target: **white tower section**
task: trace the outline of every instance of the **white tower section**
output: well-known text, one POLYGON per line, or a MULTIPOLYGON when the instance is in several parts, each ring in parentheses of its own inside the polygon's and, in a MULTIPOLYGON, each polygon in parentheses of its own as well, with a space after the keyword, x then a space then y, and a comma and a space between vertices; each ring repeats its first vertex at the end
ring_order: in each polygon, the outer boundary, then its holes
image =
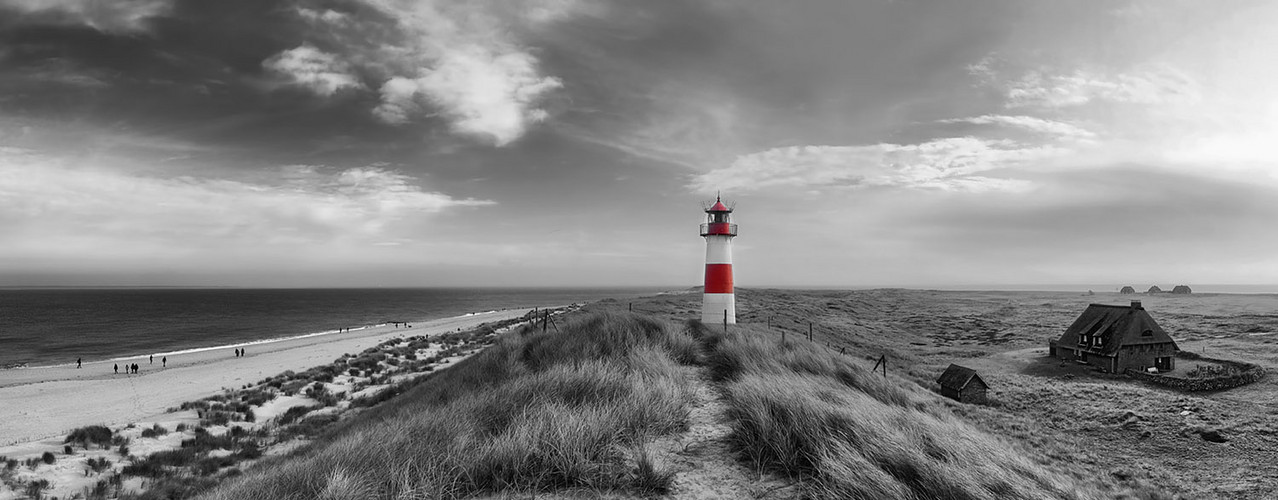
POLYGON ((730 222, 732 209, 727 207, 717 198, 715 204, 706 210, 707 222, 701 225, 701 234, 706 240, 705 276, 702 317, 702 322, 708 324, 718 324, 725 321, 730 324, 735 324, 735 301, 732 266, 732 239, 737 233, 737 225, 730 222))

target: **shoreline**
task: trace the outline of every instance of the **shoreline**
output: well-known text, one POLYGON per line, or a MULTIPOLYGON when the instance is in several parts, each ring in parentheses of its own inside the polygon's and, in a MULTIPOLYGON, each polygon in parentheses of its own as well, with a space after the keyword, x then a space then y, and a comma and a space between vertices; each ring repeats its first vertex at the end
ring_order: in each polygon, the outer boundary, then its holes
MULTIPOLYGON (((380 323, 296 334, 201 347, 179 348, 175 350, 127 354, 104 358, 84 359, 83 365, 132 361, 153 356, 157 357, 192 354, 204 352, 292 341, 338 334, 358 333, 372 329, 392 326, 393 321, 380 323)), ((410 321, 400 321, 399 324, 423 324, 444 320, 459 320, 475 316, 516 310, 551 309, 566 307, 568 305, 551 305, 534 307, 508 307, 504 308, 410 321)), ((29 370, 60 369, 73 368, 76 363, 59 362, 52 364, 39 364, 21 363, 10 366, 0 366, 0 387, 6 387, 5 377, 8 373, 29 370)))
POLYGON ((410 327, 387 324, 333 334, 311 334, 245 344, 251 348, 245 356, 235 357, 232 351, 244 343, 207 348, 186 354, 169 354, 167 366, 162 366, 160 354, 152 365, 147 354, 83 363, 83 368, 77 369, 74 364, 0 370, 0 399, 10 403, 0 408, 0 446, 59 439, 72 429, 89 425, 122 425, 161 415, 183 403, 216 394, 226 388, 235 388, 291 370, 300 371, 329 363, 344 354, 355 353, 394 337, 431 336, 478 327, 482 324, 520 317, 532 311, 532 307, 473 313, 412 323, 410 327), (138 374, 113 374, 112 365, 123 361, 136 362, 141 367, 138 374))

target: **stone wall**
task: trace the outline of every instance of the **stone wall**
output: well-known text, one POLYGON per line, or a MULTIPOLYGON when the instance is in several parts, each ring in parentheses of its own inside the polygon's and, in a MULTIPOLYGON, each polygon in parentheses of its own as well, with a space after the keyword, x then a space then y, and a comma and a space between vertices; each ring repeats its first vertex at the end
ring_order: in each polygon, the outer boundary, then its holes
POLYGON ((1223 390, 1253 383, 1264 377, 1265 371, 1262 367, 1253 364, 1205 357, 1191 352, 1180 351, 1178 357, 1204 360, 1237 367, 1241 369, 1241 373, 1229 376, 1209 378, 1180 378, 1159 374, 1153 374, 1133 369, 1126 370, 1126 375, 1152 383, 1181 390, 1194 392, 1223 390))

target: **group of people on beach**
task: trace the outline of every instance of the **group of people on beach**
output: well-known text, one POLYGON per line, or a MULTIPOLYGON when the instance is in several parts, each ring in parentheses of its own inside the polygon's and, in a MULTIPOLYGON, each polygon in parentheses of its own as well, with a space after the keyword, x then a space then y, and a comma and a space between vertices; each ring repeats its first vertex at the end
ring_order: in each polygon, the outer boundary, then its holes
MULTIPOLYGON (((130 364, 125 364, 124 369, 126 374, 138 374, 140 368, 137 363, 132 363, 130 364)), ((120 372, 120 366, 118 363, 113 365, 114 373, 119 374, 120 372)), ((167 367, 167 356, 163 356, 161 360, 162 362, 162 367, 167 367)), ((77 368, 80 368, 82 364, 82 358, 77 358, 77 368)), ((149 355, 149 363, 154 364, 154 355, 149 355)))
MULTIPOLYGON (((135 363, 131 364, 126 364, 124 368, 126 374, 137 374, 139 370, 139 365, 135 363)), ((119 364, 116 364, 112 367, 117 375, 119 372, 119 364)))
POLYGON ((242 349, 239 348, 235 349, 235 357, 241 357, 245 356, 246 350, 247 349, 242 349))

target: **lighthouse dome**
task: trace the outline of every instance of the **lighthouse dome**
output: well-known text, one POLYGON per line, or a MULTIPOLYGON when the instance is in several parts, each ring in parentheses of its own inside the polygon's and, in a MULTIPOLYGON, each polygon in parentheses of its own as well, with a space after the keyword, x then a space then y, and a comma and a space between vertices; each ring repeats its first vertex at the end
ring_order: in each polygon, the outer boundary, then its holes
POLYGON ((709 212, 727 212, 732 211, 726 207, 720 200, 716 200, 715 204, 710 207, 710 208, 705 211, 709 212))

